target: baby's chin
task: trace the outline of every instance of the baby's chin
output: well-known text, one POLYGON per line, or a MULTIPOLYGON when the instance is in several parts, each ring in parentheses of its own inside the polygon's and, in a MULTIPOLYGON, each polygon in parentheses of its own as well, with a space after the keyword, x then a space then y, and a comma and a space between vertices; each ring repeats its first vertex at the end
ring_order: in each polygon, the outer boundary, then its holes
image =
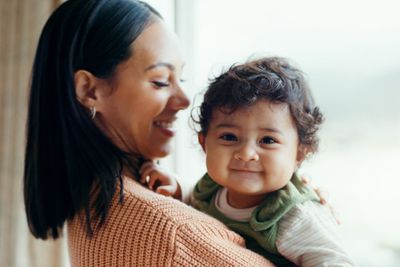
POLYGON ((265 189, 262 184, 253 183, 249 183, 244 185, 243 185, 227 186, 228 190, 231 190, 243 195, 248 196, 254 196, 265 195, 269 193, 271 191, 265 190, 265 189))

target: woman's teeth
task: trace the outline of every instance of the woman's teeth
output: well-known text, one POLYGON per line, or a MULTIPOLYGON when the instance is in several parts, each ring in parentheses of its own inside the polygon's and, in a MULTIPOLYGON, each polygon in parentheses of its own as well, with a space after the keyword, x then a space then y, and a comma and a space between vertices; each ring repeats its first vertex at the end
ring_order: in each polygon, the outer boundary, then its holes
POLYGON ((156 127, 171 129, 173 128, 173 122, 166 122, 156 121, 155 124, 156 127))

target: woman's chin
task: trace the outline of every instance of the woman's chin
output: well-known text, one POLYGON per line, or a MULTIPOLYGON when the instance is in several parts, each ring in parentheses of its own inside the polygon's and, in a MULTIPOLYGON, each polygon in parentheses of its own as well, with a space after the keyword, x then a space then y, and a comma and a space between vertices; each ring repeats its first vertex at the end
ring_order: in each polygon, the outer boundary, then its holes
POLYGON ((163 158, 171 154, 172 150, 172 142, 168 142, 168 143, 152 151, 150 155, 149 154, 149 158, 153 159, 162 158, 163 158))

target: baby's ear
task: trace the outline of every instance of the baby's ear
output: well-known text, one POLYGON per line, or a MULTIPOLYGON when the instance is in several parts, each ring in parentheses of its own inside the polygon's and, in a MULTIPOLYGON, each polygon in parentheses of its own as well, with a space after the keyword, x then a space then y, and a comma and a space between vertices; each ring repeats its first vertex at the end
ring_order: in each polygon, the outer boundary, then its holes
POLYGON ((301 167, 300 166, 302 163, 306 158, 309 152, 309 151, 308 147, 307 147, 303 145, 299 145, 298 152, 297 150, 297 155, 296 159, 297 167, 301 167))
POLYGON ((206 152, 205 145, 205 138, 204 134, 200 133, 198 133, 198 141, 202 148, 204 152, 206 152))

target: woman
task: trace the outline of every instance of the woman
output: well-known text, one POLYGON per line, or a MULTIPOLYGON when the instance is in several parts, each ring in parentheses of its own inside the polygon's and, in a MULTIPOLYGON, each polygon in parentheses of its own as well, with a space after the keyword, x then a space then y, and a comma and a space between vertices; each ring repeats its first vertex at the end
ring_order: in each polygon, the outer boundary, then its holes
POLYGON ((171 140, 175 133, 172 127, 178 111, 188 107, 189 101, 180 87, 180 75, 184 64, 176 36, 166 28, 159 14, 149 6, 141 2, 125 0, 69 0, 64 3, 51 15, 44 28, 40 38, 33 67, 29 108, 24 180, 25 204, 29 227, 33 235, 38 238, 58 238, 66 221, 68 225, 68 245, 72 266, 227 266, 271 266, 264 258, 244 248, 244 242, 242 238, 229 230, 221 223, 173 199, 161 196, 141 186, 137 181, 139 167, 144 160, 160 158, 170 153, 171 140))

